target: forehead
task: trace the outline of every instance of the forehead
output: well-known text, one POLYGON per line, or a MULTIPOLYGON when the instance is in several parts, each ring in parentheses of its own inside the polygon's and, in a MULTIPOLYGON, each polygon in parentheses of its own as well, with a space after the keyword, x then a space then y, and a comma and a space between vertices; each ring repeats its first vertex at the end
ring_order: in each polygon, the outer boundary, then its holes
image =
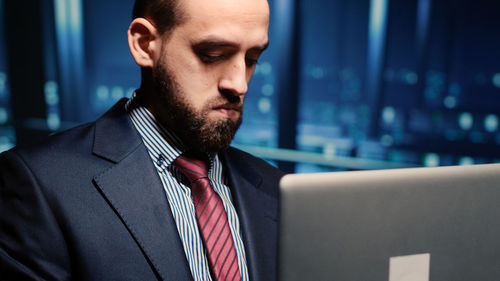
POLYGON ((269 22, 269 9, 267 0, 182 0, 181 8, 184 12, 187 20, 176 28, 186 36, 190 36, 192 40, 202 39, 202 37, 221 37, 229 40, 248 41, 267 41, 267 33, 269 22))

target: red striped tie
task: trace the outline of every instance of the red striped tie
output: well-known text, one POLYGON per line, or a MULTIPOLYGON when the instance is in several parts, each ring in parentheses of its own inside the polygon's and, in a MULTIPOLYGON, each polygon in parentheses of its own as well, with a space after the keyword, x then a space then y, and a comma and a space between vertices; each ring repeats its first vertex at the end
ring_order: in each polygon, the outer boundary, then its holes
POLYGON ((191 158, 183 154, 174 161, 174 165, 190 180, 193 200, 199 229, 205 246, 212 277, 215 280, 240 281, 241 277, 238 265, 237 257, 226 213, 221 199, 210 184, 208 177, 207 161, 191 158))

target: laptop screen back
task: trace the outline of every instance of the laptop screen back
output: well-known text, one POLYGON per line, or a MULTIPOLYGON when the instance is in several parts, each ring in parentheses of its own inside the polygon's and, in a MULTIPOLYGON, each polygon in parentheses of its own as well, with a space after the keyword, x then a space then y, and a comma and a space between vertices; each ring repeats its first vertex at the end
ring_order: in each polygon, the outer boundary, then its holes
POLYGON ((295 280, 386 281, 500 280, 500 164, 485 165, 406 169, 287 175, 281 180, 280 276, 280 280, 291 281, 295 280))

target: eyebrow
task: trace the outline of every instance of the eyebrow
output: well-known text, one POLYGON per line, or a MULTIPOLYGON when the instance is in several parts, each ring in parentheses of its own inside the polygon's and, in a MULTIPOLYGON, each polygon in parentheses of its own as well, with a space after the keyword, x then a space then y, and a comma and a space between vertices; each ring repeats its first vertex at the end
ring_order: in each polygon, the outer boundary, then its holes
MULTIPOLYGON (((225 40, 218 37, 208 37, 198 41, 196 41, 192 43, 193 48, 197 49, 198 50, 202 49, 221 48, 238 48, 240 45, 237 43, 225 40)), ((260 46, 257 46, 250 48, 250 50, 262 52, 267 49, 269 45, 269 41, 266 42, 266 43, 260 46)))

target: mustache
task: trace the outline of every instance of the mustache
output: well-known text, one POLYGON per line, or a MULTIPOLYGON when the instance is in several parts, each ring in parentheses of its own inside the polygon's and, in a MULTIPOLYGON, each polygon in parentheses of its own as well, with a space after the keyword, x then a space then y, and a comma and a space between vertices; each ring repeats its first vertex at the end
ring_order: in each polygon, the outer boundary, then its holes
POLYGON ((223 109, 234 110, 239 112, 242 113, 243 109, 243 100, 240 96, 230 95, 221 95, 221 96, 214 98, 211 100, 207 102, 206 108, 209 109, 223 109))

